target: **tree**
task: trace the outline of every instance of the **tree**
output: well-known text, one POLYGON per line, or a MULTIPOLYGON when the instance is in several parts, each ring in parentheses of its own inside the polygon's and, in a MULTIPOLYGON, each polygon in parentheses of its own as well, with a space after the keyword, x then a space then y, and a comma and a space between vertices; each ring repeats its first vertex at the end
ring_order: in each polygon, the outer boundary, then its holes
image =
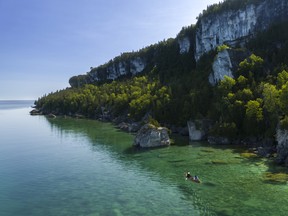
POLYGON ((254 54, 253 54, 239 64, 238 74, 241 75, 242 75, 251 79, 254 79, 259 80, 264 74, 264 61, 261 57, 257 56, 254 54))
POLYGON ((235 86, 236 82, 233 78, 230 77, 225 75, 223 80, 219 82, 221 83, 218 85, 218 89, 219 89, 221 94, 224 95, 226 95, 231 92, 233 87, 235 86))
POLYGON ((282 72, 278 74, 277 79, 277 84, 278 88, 280 88, 285 84, 288 82, 288 72, 285 70, 282 71, 282 72))
POLYGON ((256 100, 252 100, 248 101, 248 103, 246 105, 246 115, 249 119, 253 119, 257 121, 258 122, 263 120, 263 110, 261 106, 261 104, 262 100, 260 99, 256 100))
POLYGON ((263 93, 263 101, 264 103, 263 108, 267 110, 270 113, 275 113, 277 114, 279 110, 280 101, 279 98, 279 92, 276 88, 276 86, 268 83, 266 83, 264 84, 263 93))

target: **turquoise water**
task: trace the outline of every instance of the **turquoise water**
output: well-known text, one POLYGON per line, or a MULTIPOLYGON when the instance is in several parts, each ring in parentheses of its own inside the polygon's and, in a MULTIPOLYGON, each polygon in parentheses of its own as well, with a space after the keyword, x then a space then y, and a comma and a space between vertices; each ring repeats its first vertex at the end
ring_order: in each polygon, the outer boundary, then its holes
MULTIPOLYGON (((119 131, 110 124, 95 121, 65 118, 48 119, 42 116, 30 116, 29 112, 32 102, 12 105, 8 108, 0 109, 0 215, 10 216, 57 215, 183 215, 256 215, 286 215, 288 208, 288 186, 286 182, 276 184, 265 179, 265 173, 277 170, 270 161, 258 158, 248 159, 241 156, 243 149, 239 148, 215 147, 202 143, 188 144, 186 138, 175 138, 176 145, 166 148, 141 151, 132 148, 133 135, 119 131), (184 180, 183 173, 188 170, 201 178, 202 183, 198 184, 184 180)), ((286 170, 278 167, 277 172, 286 170)))

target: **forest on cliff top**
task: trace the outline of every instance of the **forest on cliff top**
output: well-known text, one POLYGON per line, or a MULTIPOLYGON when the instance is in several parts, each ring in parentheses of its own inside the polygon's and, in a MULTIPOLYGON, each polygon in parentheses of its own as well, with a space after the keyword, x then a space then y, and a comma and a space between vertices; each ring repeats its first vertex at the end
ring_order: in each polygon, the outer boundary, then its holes
MULTIPOLYGON (((249 136, 266 137, 273 137, 277 126, 280 122, 282 127, 288 128, 288 37, 287 22, 281 22, 272 26, 264 32, 259 33, 244 46, 233 48, 250 52, 249 56, 241 61, 234 73, 234 78, 226 77, 214 87, 207 81, 212 69, 212 64, 217 53, 230 48, 226 46, 222 46, 206 54, 196 63, 194 56, 194 47, 193 43, 189 52, 183 54, 179 53, 178 39, 184 36, 194 39, 197 26, 193 25, 182 29, 176 38, 165 40, 140 50, 135 54, 144 56, 150 60, 145 70, 136 76, 132 77, 124 77, 110 82, 89 84, 78 87, 72 87, 45 95, 35 102, 36 106, 45 113, 53 113, 57 115, 83 115, 89 118, 100 119, 104 112, 111 120, 119 116, 128 121, 140 121, 144 116, 149 114, 155 122, 167 125, 185 126, 188 120, 201 119, 210 119, 215 123, 210 132, 212 135, 227 136, 236 139, 249 136)), ((222 10, 228 0, 221 5, 210 6, 200 16, 222 10)), ((136 53, 125 53, 125 58, 136 53)))

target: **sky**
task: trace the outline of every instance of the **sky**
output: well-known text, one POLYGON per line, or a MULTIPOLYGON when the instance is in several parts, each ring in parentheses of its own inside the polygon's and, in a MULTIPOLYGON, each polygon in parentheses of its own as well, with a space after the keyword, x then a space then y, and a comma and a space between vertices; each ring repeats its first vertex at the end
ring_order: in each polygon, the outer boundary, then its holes
POLYGON ((95 67, 105 63, 124 52, 135 51, 168 38, 175 38, 182 28, 196 23, 196 17, 209 5, 220 2, 217 0, 108 0, 0 0, 0 100, 30 99, 35 100, 45 94, 69 87, 69 78, 76 75, 84 74, 89 71, 91 66, 95 67))

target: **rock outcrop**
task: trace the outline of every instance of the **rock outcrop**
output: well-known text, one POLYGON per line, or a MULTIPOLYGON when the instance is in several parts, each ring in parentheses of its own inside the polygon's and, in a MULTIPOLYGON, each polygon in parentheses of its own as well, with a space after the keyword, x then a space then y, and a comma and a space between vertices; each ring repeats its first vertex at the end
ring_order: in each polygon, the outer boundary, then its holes
POLYGON ((218 47, 219 45, 226 44, 233 47, 237 45, 240 45, 257 33, 267 29, 270 25, 283 20, 287 20, 288 8, 288 0, 264 0, 260 2, 262 3, 250 4, 243 8, 236 11, 234 10, 227 10, 221 13, 209 14, 199 19, 197 24, 195 57, 196 61, 205 53, 218 47))
POLYGON ((146 62, 144 58, 136 57, 125 61, 116 62, 112 62, 106 67, 100 67, 93 69, 89 72, 89 77, 94 81, 110 80, 114 80, 122 76, 129 75, 135 75, 143 71, 146 65, 146 62))
MULTIPOLYGON (((274 23, 288 20, 288 0, 264 0, 262 1, 255 1, 256 3, 247 5, 238 9, 228 9, 218 13, 212 12, 200 17, 196 25, 191 27, 192 31, 187 29, 182 30, 175 40, 179 48, 179 55, 190 53, 194 53, 194 60, 198 61, 202 55, 216 48, 221 45, 226 44, 232 48, 239 45, 244 45, 246 41, 254 36, 259 32, 266 30, 274 23)), ((157 59, 163 50, 161 45, 155 45, 148 47, 136 52, 126 53, 120 55, 111 60, 107 63, 90 69, 86 74, 72 77, 69 82, 72 87, 78 87, 87 84, 91 84, 99 82, 105 82, 117 79, 124 76, 133 76, 145 71, 149 71, 153 68, 158 65, 157 59)), ((223 72, 219 73, 215 71, 222 71, 226 70, 226 75, 232 75, 231 64, 233 68, 233 60, 229 59, 230 51, 224 51, 219 53, 213 66, 214 72, 208 80, 213 84, 223 77, 223 72)))
POLYGON ((190 141, 199 141, 207 139, 207 135, 211 126, 211 121, 203 119, 203 120, 188 121, 187 124, 189 133, 189 137, 190 141))
POLYGON ((277 130, 276 139, 278 143, 277 146, 277 155, 276 162, 280 164, 286 164, 284 165, 288 166, 288 132, 287 130, 283 130, 279 129, 277 130))
POLYGON ((167 128, 159 127, 158 128, 150 124, 145 124, 138 132, 135 137, 134 142, 134 146, 144 148, 151 148, 156 147, 169 146, 170 144, 170 140, 167 128))
POLYGON ((228 50, 224 50, 220 52, 219 52, 215 58, 215 59, 212 66, 213 71, 214 72, 210 74, 209 78, 209 82, 211 85, 215 85, 219 82, 217 81, 223 80, 225 76, 228 76, 233 78, 232 69, 232 64, 228 50))
POLYGON ((180 54, 184 54, 189 52, 190 51, 190 47, 191 45, 190 41, 188 37, 183 37, 185 38, 178 39, 178 43, 180 51, 180 54))
POLYGON ((43 114, 41 110, 37 109, 34 109, 30 111, 30 115, 42 115, 43 114))
POLYGON ((242 49, 225 49, 217 54, 214 60, 212 67, 212 72, 209 76, 209 83, 214 86, 215 85, 220 81, 224 79, 225 76, 228 76, 234 78, 234 74, 238 67, 240 62, 247 58, 250 54, 251 53, 246 50, 242 49))
POLYGON ((187 122, 189 133, 189 139, 192 141, 199 141, 204 139, 205 133, 204 131, 199 128, 197 128, 195 122, 189 121, 187 122))

